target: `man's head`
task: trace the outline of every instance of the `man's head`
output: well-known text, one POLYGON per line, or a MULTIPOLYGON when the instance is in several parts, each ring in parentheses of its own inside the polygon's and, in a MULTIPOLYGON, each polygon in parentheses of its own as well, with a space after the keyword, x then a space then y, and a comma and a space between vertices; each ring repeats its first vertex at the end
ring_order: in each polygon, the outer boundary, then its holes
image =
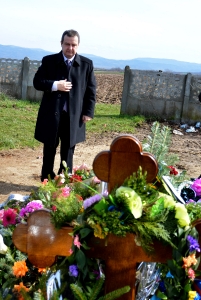
POLYGON ((78 47, 80 42, 80 37, 78 32, 74 30, 67 30, 62 34, 61 43, 62 51, 65 57, 66 57, 69 59, 73 57, 77 52, 78 47))

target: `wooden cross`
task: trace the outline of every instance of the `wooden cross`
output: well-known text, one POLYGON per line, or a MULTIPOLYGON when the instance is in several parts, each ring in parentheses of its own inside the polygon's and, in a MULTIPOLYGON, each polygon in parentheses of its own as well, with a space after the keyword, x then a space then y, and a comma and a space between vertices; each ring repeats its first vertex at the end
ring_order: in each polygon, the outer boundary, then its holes
POLYGON ((158 172, 158 165, 156 160, 152 154, 144 152, 142 152, 142 146, 138 139, 133 136, 129 135, 123 135, 116 138, 112 143, 109 151, 103 151, 98 154, 95 158, 93 162, 93 168, 94 172, 99 179, 103 181, 108 183, 108 191, 111 192, 111 190, 117 186, 120 186, 126 178, 135 172, 137 172, 140 165, 143 171, 147 171, 147 182, 151 182, 155 179, 158 172))
POLYGON ((72 228, 68 227, 64 227, 58 231, 51 222, 51 216, 49 211, 45 209, 41 209, 33 212, 29 217, 26 224, 18 224, 13 233, 12 239, 15 246, 18 249, 22 252, 27 253, 29 261, 35 266, 42 268, 48 267, 54 264, 57 256, 71 256, 69 251, 72 245, 73 238, 68 234, 72 232, 72 228))

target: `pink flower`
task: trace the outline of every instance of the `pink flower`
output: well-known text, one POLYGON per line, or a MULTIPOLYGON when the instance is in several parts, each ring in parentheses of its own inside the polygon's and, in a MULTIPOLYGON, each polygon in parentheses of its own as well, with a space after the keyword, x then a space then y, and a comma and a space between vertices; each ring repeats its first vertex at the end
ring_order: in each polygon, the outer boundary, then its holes
POLYGON ((189 268, 187 272, 188 273, 188 277, 193 281, 195 278, 195 273, 193 269, 191 268, 189 268))
POLYGON ((72 255, 73 254, 73 250, 71 248, 69 251, 70 255, 72 255))
POLYGON ((46 185, 48 183, 48 179, 44 179, 42 183, 42 185, 46 185))
POLYGON ((94 184, 99 184, 101 182, 99 178, 98 180, 98 177, 94 176, 92 180, 94 184))
POLYGON ((81 244, 82 245, 79 240, 79 236, 77 234, 74 238, 74 245, 78 247, 80 249, 81 244))
POLYGON ((77 173, 76 172, 79 168, 79 166, 75 166, 73 169, 73 173, 77 173))
POLYGON ((68 187, 63 187, 65 188, 61 188, 62 192, 62 196, 64 197, 68 197, 70 194, 70 188, 68 187))
POLYGON ((89 167, 84 163, 80 166, 79 167, 77 170, 84 170, 89 171, 89 167))
POLYGON ((201 196, 201 179, 197 179, 192 183, 191 188, 195 191, 196 195, 197 196, 201 196))
POLYGON ((4 209, 1 209, 0 212, 0 221, 3 221, 4 209))
POLYGON ((34 200, 30 202, 26 205, 27 206, 21 209, 19 214, 22 218, 24 217, 28 217, 30 213, 31 213, 36 210, 38 210, 44 207, 43 206, 43 205, 41 200, 34 200))
POLYGON ((6 227, 12 224, 13 225, 17 224, 16 223, 16 218, 17 214, 15 210, 10 208, 6 209, 8 210, 4 210, 3 221, 3 226, 6 227))
POLYGON ((194 200, 190 199, 189 200, 186 204, 192 203, 196 203, 194 200))

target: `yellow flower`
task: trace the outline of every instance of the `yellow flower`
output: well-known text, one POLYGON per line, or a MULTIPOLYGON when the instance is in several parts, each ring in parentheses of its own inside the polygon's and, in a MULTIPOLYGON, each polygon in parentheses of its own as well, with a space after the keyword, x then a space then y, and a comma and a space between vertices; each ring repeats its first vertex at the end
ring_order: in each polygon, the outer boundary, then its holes
POLYGON ((26 267, 26 262, 24 261, 17 261, 16 263, 15 261, 13 268, 12 266, 13 272, 13 273, 16 277, 20 277, 25 276, 25 275, 28 270, 27 265, 26 267))
POLYGON ((100 239, 104 239, 107 234, 104 234, 102 231, 102 229, 100 225, 98 224, 94 224, 92 225, 91 223, 91 226, 94 230, 94 236, 100 238, 100 239))
POLYGON ((188 296, 189 296, 188 300, 194 300, 194 299, 196 296, 197 292, 195 291, 189 291, 188 296))
POLYGON ((157 189, 157 187, 150 183, 148 183, 148 187, 149 186, 154 189, 157 189))

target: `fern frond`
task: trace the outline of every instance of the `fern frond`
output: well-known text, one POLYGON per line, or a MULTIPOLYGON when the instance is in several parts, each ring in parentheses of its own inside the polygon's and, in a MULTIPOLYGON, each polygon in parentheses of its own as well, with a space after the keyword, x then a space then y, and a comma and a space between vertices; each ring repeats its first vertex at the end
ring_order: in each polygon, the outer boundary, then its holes
POLYGON ((70 284, 70 287, 74 295, 77 300, 87 300, 87 299, 82 290, 78 285, 74 284, 70 284))
POLYGON ((92 292, 89 298, 89 300, 96 300, 101 290, 105 280, 105 277, 103 276, 101 276, 99 280, 97 280, 92 290, 92 292))
POLYGON ((166 166, 174 165, 178 160, 178 156, 174 154, 170 153, 171 139, 171 128, 167 126, 160 127, 160 123, 158 122, 154 122, 151 129, 152 134, 148 136, 143 142, 143 151, 146 151, 154 155, 159 165, 159 172, 158 176, 163 176, 161 175, 169 174, 169 170, 166 166))
POLYGON ((109 293, 104 296, 99 298, 98 300, 112 300, 117 299, 123 295, 124 294, 125 294, 130 291, 130 287, 129 286, 125 286, 125 287, 118 289, 109 293))

